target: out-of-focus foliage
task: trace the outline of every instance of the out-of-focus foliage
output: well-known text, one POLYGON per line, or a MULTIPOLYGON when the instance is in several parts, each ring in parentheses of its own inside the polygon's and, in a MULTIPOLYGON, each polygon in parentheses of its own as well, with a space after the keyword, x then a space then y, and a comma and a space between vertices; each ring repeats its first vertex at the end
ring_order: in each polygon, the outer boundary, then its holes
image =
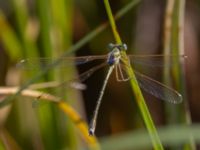
MULTIPOLYGON (((85 1, 79 0, 10 0, 8 1, 0 0, 0 80, 1 86, 21 85, 38 74, 38 70, 31 70, 25 71, 15 66, 20 60, 28 58, 49 57, 57 58, 71 49, 77 51, 69 54, 71 56, 94 55, 107 54, 107 44, 114 41, 113 35, 109 27, 104 30, 104 24, 108 19, 103 2, 90 0, 85 1), (90 34, 93 29, 96 29, 94 33, 90 34)), ((165 81, 167 85, 176 88, 184 97, 183 104, 179 105, 166 104, 145 93, 145 99, 156 126, 167 126, 171 124, 176 124, 177 136, 188 131, 184 127, 179 133, 178 129, 178 125, 198 123, 200 120, 200 113, 199 108, 200 104, 199 97, 200 84, 199 75, 199 43, 199 21, 200 9, 198 1, 187 1, 186 5, 183 0, 171 1, 149 0, 138 1, 134 0, 125 0, 121 1, 109 0, 114 14, 124 6, 133 7, 130 12, 122 15, 124 16, 116 21, 119 33, 124 43, 128 44, 128 53, 147 54, 155 54, 162 53, 166 54, 166 47, 169 46, 169 53, 179 53, 187 55, 183 67, 170 72, 164 80, 163 70, 156 68, 140 67, 139 69, 159 81, 165 81), (170 41, 167 46, 166 37, 167 32, 171 33, 170 41), (171 21, 171 26, 167 23, 167 21, 171 21)), ((46 102, 41 102, 36 99, 18 96, 11 105, 0 109, 0 122, 1 128, 0 139, 3 144, 0 149, 46 149, 50 150, 59 149, 83 149, 88 146, 78 132, 73 122, 68 118, 64 114, 54 103, 46 102), (36 107, 32 106, 36 103, 36 107)), ((134 137, 130 136, 138 128, 142 128, 144 125, 130 89, 128 83, 117 83, 114 74, 110 80, 103 98, 103 103, 100 110, 96 135, 99 137, 120 134, 131 131, 127 141, 134 141, 134 137)), ((106 71, 103 69, 96 73, 83 83, 87 85, 87 90, 81 91, 71 88, 62 86, 54 89, 46 89, 42 91, 53 94, 66 100, 80 115, 87 123, 91 118, 96 102, 106 71)), ((95 65, 95 63, 78 67, 73 65, 64 68, 55 67, 37 81, 44 82, 55 80, 60 82, 72 79, 85 70, 95 65)), ((179 142, 179 138, 169 142, 178 144, 165 144, 173 149, 178 149, 185 147, 189 149, 195 149, 194 142, 191 138, 186 141, 179 142)), ((111 144, 115 144, 110 137, 102 142, 103 146, 108 149, 110 140, 111 144)), ((117 143, 125 146, 126 140, 118 140, 117 143)), ((198 136, 194 136, 194 139, 200 140, 198 136)), ((133 144, 126 149, 132 149, 133 144)), ((0 95, 3 101, 5 97, 0 95)), ((199 127, 195 127, 198 132, 199 127)), ((169 139, 172 135, 167 135, 169 139)), ((175 134, 176 130, 172 130, 175 134)), ((194 134, 193 129, 191 134, 194 134)))

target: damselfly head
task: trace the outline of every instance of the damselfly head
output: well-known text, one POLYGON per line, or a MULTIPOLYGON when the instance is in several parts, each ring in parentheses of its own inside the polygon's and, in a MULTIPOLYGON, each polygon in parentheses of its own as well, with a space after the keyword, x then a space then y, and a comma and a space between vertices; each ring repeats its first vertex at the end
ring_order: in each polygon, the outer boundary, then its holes
POLYGON ((124 43, 121 45, 123 50, 127 50, 128 48, 126 44, 124 43))
POLYGON ((108 50, 111 51, 113 50, 116 45, 112 43, 109 43, 108 46, 108 50))
POLYGON ((125 43, 121 44, 117 44, 109 43, 108 46, 109 51, 111 51, 115 48, 119 49, 120 51, 123 50, 127 50, 127 45, 125 43))

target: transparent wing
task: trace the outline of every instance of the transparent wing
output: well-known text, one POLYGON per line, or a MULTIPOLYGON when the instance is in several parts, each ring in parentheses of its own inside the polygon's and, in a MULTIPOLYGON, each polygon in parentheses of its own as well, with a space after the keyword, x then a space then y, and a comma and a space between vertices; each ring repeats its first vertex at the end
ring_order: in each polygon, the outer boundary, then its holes
MULTIPOLYGON (((29 59, 25 59, 20 61, 17 65, 17 67, 24 69, 31 70, 33 69, 44 68, 56 61, 56 59, 54 58, 33 58, 29 59)), ((107 59, 107 55, 96 55, 98 56, 92 55, 94 56, 90 56, 74 57, 66 57, 60 58, 61 60, 59 65, 57 66, 60 68, 72 65, 76 65, 83 64, 90 62, 94 60, 102 60, 107 59)))
MULTIPOLYGON (((170 102, 175 104, 183 102, 182 101, 182 97, 180 93, 179 93, 175 90, 153 79, 143 74, 138 72, 139 71, 134 71, 137 81, 139 85, 145 92, 149 93, 159 99, 170 102)), ((123 71, 123 75, 122 76, 128 76, 126 72, 125 65, 121 64, 121 67, 123 71)), ((128 79, 126 80, 117 80, 120 81, 126 81, 130 79, 130 77, 125 79, 128 79)), ((117 75, 115 76, 120 76, 120 75, 115 74, 117 75)), ((120 74, 119 72, 118 74, 120 74)))
POLYGON ((172 67, 173 65, 180 64, 181 60, 185 59, 188 56, 184 55, 128 55, 129 59, 130 59, 130 63, 134 65, 134 67, 139 65, 140 66, 157 67, 161 67, 165 66, 165 67, 169 66, 167 67, 172 67))
POLYGON ((86 80, 95 72, 108 64, 107 63, 106 61, 105 63, 103 63, 90 69, 83 73, 79 75, 78 80, 80 80, 80 82, 84 82, 86 80))
POLYGON ((82 82, 83 82, 89 78, 93 73, 107 65, 106 61, 105 63, 103 63, 88 70, 84 72, 77 77, 73 79, 65 81, 60 82, 56 81, 54 81, 38 84, 34 84, 28 87, 32 89, 51 88, 60 87, 61 87, 65 86, 76 89, 80 90, 84 90, 86 89, 86 85, 82 84, 82 82))
POLYGON ((170 102, 175 104, 183 102, 182 101, 182 95, 175 90, 155 80, 151 78, 136 71, 134 71, 135 73, 136 78, 140 87, 145 91, 162 100, 170 102))

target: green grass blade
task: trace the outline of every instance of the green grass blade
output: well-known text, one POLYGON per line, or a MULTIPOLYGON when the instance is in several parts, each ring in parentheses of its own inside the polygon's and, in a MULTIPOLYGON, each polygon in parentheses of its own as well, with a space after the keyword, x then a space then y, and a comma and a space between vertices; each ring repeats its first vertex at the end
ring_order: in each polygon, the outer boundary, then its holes
MULTIPOLYGON (((136 99, 137 103, 142 115, 144 121, 147 128, 153 144, 154 149, 157 150, 163 150, 163 147, 159 137, 155 126, 151 117, 150 113, 148 109, 141 91, 137 82, 136 81, 135 83, 136 79, 133 69, 129 67, 127 67, 127 71, 130 77, 131 75, 132 79, 131 77, 130 81, 133 93, 135 94, 136 99)), ((115 39, 117 44, 122 44, 122 42, 117 30, 117 29, 112 13, 109 2, 108 0, 104 0, 104 2, 107 12, 108 16, 111 26, 115 39)), ((123 56, 124 54, 124 58, 127 58, 126 54, 124 51, 123 56)), ((126 64, 128 64, 128 59, 124 61, 126 61, 126 64)))
POLYGON ((114 35, 114 37, 116 41, 117 44, 122 44, 122 43, 119 33, 118 33, 114 18, 111 10, 110 5, 108 0, 104 0, 104 2, 107 13, 110 23, 112 31, 114 35))
MULTIPOLYGON (((165 33, 164 38, 164 54, 168 55, 169 54, 174 54, 176 55, 184 53, 183 32, 184 20, 185 4, 185 0, 171 0, 173 1, 168 1, 166 6, 167 6, 165 14, 165 25, 164 29, 165 33)), ((173 85, 172 80, 170 76, 171 73, 173 78, 174 84, 176 89, 181 92, 182 96, 183 96, 184 102, 183 104, 175 107, 173 107, 167 104, 165 106, 167 113, 168 118, 167 123, 172 124, 179 122, 183 122, 189 124, 191 124, 191 120, 188 108, 189 108, 188 103, 186 100, 185 86, 184 79, 183 80, 184 75, 183 71, 184 71, 183 67, 178 64, 171 70, 169 69, 171 68, 165 67, 164 72, 164 78, 165 82, 169 85, 173 85)), ((190 140, 190 143, 185 145, 188 149, 195 149, 194 142, 192 142, 192 136, 190 140)), ((179 62, 178 57, 173 60, 165 60, 166 62, 169 61, 174 61, 179 62)))
POLYGON ((48 0, 36 0, 36 7, 39 18, 40 26, 40 34, 39 41, 41 41, 40 46, 41 46, 41 50, 40 53, 45 56, 47 57, 48 56, 52 56, 52 44, 50 39, 51 27, 50 9, 50 7, 49 9, 50 5, 48 0))
MULTIPOLYGON (((29 16, 27 8, 27 2, 24 0, 20 1, 20 2, 17 0, 13 0, 11 1, 15 12, 15 19, 17 30, 18 37, 21 43, 22 52, 23 56, 29 57, 27 56, 36 57, 38 56, 37 49, 36 45, 35 44, 31 39, 31 37, 28 37, 27 34, 27 28, 30 20, 29 19, 28 20, 29 16)), ((15 49, 12 50, 15 51, 15 49)))
POLYGON ((15 32, 14 32, 9 24, 6 19, 2 12, 0 12, 0 27, 1 25, 0 32, 0 38, 5 48, 5 49, 9 55, 12 61, 13 60, 17 60, 21 55, 21 50, 22 50, 20 41, 19 41, 15 32))
MULTIPOLYGON (((132 131, 132 132, 120 135, 116 135, 111 137, 107 137, 100 140, 101 142, 102 149, 107 150, 113 149, 117 150, 130 149, 144 149, 142 148, 150 149, 151 145, 151 141, 148 134, 147 134, 145 130, 135 130, 137 131, 132 131)), ((163 145, 168 146, 176 146, 184 143, 188 141, 188 137, 191 136, 193 136, 195 142, 200 143, 200 125, 198 124, 195 125, 193 125, 187 126, 189 125, 175 126, 171 126, 159 128, 158 129, 159 136, 162 141, 163 145)))
MULTIPOLYGON (((54 1, 56 0, 50 0, 50 4, 52 15, 52 24, 53 32, 52 30, 53 38, 53 56, 58 57, 63 53, 71 46, 73 37, 72 38, 73 24, 73 1, 71 0, 60 0, 54 1)), ((58 119, 57 119, 59 123, 57 131, 58 130, 61 134, 63 131, 63 125, 65 126, 64 131, 67 133, 59 139, 60 143, 61 147, 66 147, 70 149, 78 149, 78 140, 74 127, 69 118, 66 118, 66 120, 63 120, 63 114, 59 114, 59 112, 57 112, 58 119)), ((62 69, 55 71, 54 76, 55 74, 55 79, 53 80, 59 81, 63 81, 72 79, 75 75, 75 67, 73 66, 68 66, 65 70, 62 69)), ((55 89, 56 94, 58 95, 64 99, 73 106, 79 106, 79 104, 75 104, 76 102, 78 103, 79 101, 73 101, 71 100, 77 99, 76 94, 75 94, 69 90, 68 89, 67 91, 65 87, 61 87, 63 88, 55 89)))

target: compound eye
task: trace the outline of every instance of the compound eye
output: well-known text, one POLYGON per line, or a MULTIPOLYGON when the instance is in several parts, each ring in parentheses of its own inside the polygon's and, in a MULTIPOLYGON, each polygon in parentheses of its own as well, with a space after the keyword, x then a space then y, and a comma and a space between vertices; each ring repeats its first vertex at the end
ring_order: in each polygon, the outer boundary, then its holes
POLYGON ((123 42, 122 46, 124 50, 127 50, 128 49, 126 44, 124 43, 123 42))
POLYGON ((113 43, 109 43, 108 46, 109 51, 112 51, 115 46, 113 43))

